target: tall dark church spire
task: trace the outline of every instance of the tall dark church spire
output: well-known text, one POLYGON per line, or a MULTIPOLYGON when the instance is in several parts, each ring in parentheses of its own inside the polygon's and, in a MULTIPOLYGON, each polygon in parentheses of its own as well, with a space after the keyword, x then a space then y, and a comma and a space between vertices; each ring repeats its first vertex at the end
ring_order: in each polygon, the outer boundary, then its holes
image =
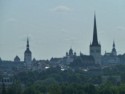
POLYGON ((92 44, 90 44, 90 55, 94 57, 96 65, 97 64, 101 64, 101 46, 98 42, 97 30, 96 21, 96 15, 94 13, 94 22, 93 33, 93 37, 92 44))
POLYGON ((96 18, 96 15, 94 13, 94 21, 93 34, 93 39, 91 47, 92 46, 99 46, 97 33, 96 18))

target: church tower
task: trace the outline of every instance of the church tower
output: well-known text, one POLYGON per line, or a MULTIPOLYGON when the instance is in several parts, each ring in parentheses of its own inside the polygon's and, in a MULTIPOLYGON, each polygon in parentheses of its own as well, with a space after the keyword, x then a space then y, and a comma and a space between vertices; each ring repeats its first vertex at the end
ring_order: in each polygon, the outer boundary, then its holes
POLYGON ((94 57, 96 65, 97 64, 101 64, 101 46, 98 42, 97 30, 96 21, 96 16, 94 14, 94 21, 93 34, 93 39, 91 44, 90 45, 90 55, 94 57))
POLYGON ((24 62, 26 63, 26 67, 29 69, 31 69, 32 56, 32 54, 29 48, 29 39, 27 37, 27 42, 26 49, 24 53, 24 62))

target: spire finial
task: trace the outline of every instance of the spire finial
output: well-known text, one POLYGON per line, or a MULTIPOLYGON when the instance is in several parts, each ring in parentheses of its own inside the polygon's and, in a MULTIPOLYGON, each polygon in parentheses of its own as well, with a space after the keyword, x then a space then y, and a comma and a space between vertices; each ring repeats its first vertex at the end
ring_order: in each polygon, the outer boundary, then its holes
POLYGON ((94 19, 96 16, 96 12, 94 10, 94 19))

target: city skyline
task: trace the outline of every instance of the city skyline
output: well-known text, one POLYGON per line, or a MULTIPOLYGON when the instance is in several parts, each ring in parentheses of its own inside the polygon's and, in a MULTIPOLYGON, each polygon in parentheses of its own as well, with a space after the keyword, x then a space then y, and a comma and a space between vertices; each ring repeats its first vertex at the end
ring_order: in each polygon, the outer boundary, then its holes
POLYGON ((124 10, 125 6, 124 5, 125 1, 121 0, 117 2, 113 2, 113 0, 109 1, 108 0, 102 1, 97 0, 95 1, 83 1, 81 0, 77 1, 73 1, 69 0, 69 1, 64 0, 64 1, 59 0, 59 1, 54 0, 54 1, 50 3, 49 0, 45 1, 41 0, 32 1, 34 0, 26 1, 21 0, 17 1, 15 0, 7 1, 1 0, 0 11, 2 15, 0 15, 0 56, 2 59, 11 60, 17 55, 23 60, 24 52, 26 48, 26 43, 27 35, 30 39, 30 48, 33 54, 33 56, 37 59, 49 59, 52 57, 60 57, 65 56, 66 51, 67 51, 72 47, 74 51, 75 51, 78 55, 80 51, 84 54, 89 54, 89 48, 90 42, 92 42, 93 27, 94 21, 94 10, 96 13, 97 23, 98 39, 100 43, 102 46, 102 53, 103 55, 105 51, 110 52, 112 48, 113 41, 115 41, 118 54, 122 54, 125 53, 124 46, 125 48, 124 40, 125 40, 124 36, 125 32, 125 21, 123 20, 125 16, 124 10))

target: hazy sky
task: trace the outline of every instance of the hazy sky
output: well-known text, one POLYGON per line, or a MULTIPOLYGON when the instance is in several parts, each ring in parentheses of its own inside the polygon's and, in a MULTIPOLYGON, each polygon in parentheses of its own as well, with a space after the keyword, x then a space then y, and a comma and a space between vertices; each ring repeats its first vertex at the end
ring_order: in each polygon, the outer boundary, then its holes
POLYGON ((113 39, 115 41, 118 54, 122 54, 125 53, 125 0, 0 0, 0 57, 5 60, 5 59, 12 60, 17 54, 23 61, 24 53, 24 52, 26 48, 26 41, 27 35, 30 39, 30 48, 34 57, 37 59, 49 59, 52 57, 60 57, 64 56, 66 51, 68 51, 71 46, 78 55, 80 51, 84 54, 89 54, 89 47, 90 43, 92 40, 93 26, 94 16, 94 10, 96 13, 97 24, 98 34, 98 38, 101 44, 102 48, 102 53, 103 55, 105 51, 110 52, 112 48, 113 39))

